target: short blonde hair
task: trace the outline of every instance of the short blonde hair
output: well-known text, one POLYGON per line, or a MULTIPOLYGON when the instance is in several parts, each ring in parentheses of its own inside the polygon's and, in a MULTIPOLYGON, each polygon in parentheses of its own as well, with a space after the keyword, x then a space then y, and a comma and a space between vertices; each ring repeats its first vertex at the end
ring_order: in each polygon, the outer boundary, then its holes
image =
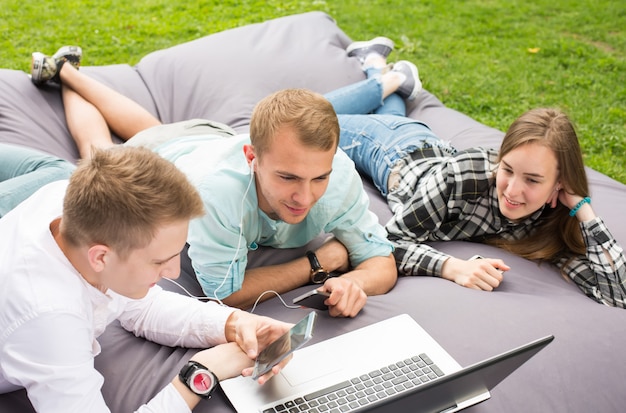
POLYGON ((73 246, 104 244, 113 249, 122 257, 127 257, 130 251, 147 246, 151 241, 160 227, 173 222, 192 219, 203 214, 203 203, 196 189, 190 184, 185 175, 171 163, 148 149, 127 147, 121 145, 103 150, 96 150, 90 160, 82 161, 70 178, 64 201, 62 230, 65 238, 73 246))
POLYGON ((285 126, 292 126, 297 133, 297 137, 302 144, 309 147, 325 151, 337 148, 339 141, 339 125, 337 116, 332 105, 323 95, 304 89, 286 89, 274 93, 261 100, 253 110, 250 126, 250 136, 251 142, 257 156, 260 156, 270 148, 279 129, 285 126))

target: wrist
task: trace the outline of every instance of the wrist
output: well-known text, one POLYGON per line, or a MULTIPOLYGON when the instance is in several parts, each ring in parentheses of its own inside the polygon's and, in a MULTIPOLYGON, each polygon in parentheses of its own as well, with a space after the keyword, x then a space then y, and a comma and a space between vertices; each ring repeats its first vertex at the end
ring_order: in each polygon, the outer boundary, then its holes
POLYGON ((457 263, 461 262, 461 260, 457 258, 453 257, 448 257, 443 263, 441 267, 440 277, 447 280, 454 281, 456 272, 455 267, 457 263))
POLYGON ((593 220, 596 216, 590 204, 588 203, 587 203, 583 205, 577 210, 575 215, 579 222, 585 222, 593 220))
POLYGON ((329 273, 320 262, 318 258, 316 253, 312 251, 307 251, 306 256, 309 262, 310 266, 310 282, 317 284, 321 284, 325 282, 329 277, 329 273))
POLYGON ((180 370, 178 376, 173 379, 172 383, 174 387, 179 393, 183 399, 191 409, 202 399, 209 399, 219 384, 219 380, 216 375, 203 364, 198 361, 191 359, 180 370))
POLYGON ((174 388, 180 395, 191 411, 196 405, 203 399, 194 393, 186 386, 182 383, 178 375, 170 382, 174 388))
POLYGON ((576 216, 579 210, 586 204, 590 204, 592 202, 591 201, 590 197, 584 197, 570 210, 569 215, 572 217, 576 216))
POLYGON ((350 266, 349 263, 349 259, 347 250, 337 239, 323 244, 315 253, 322 266, 329 272, 337 271, 344 272, 348 270, 350 266))
POLYGON ((224 335, 227 342, 235 342, 236 340, 237 325, 240 318, 241 310, 235 309, 229 316, 226 321, 224 329, 224 335))

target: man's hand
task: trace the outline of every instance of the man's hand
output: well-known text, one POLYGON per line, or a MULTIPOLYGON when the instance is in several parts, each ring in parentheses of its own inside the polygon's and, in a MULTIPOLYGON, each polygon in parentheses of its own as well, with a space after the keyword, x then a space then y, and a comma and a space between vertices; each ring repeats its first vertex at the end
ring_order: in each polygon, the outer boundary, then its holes
MULTIPOLYGON (((367 300, 367 295, 356 279, 351 279, 347 273, 340 277, 330 277, 320 289, 329 293, 331 296, 324 301, 329 307, 329 314, 334 317, 355 317, 364 306, 367 300)), ((349 261, 348 252, 345 246, 334 237, 329 237, 316 252, 316 254, 327 271, 334 271, 344 273, 349 270, 349 261)))
POLYGON ((491 291, 499 286, 503 279, 502 272, 510 270, 510 267, 505 264, 502 260, 486 258, 469 260, 463 260, 451 257, 445 261, 442 270, 442 278, 453 281, 462 286, 469 288, 487 291, 491 291))
MULTIPOLYGON (((258 353, 289 330, 293 325, 267 317, 255 315, 241 310, 235 310, 229 317, 226 323, 225 333, 227 341, 237 343, 241 349, 245 352, 250 360, 256 359, 258 353)), ((278 373, 287 363, 288 359, 275 366, 272 371, 259 378, 259 383, 262 384, 274 375, 278 373)), ((243 371, 243 375, 252 375, 252 367, 243 371)))
POLYGON ((366 260, 350 271, 343 274, 339 277, 330 278, 324 283, 323 290, 331 294, 326 301, 329 306, 329 315, 337 317, 355 317, 366 304, 367 296, 387 293, 395 284, 397 280, 397 271, 394 258, 391 254, 386 257, 373 257, 366 260))
POLYGON ((194 355, 191 359, 200 363, 205 366, 215 374, 219 380, 223 380, 241 375, 244 370, 250 368, 254 365, 254 361, 249 358, 235 342, 222 344, 205 350, 200 351, 194 355))
POLYGON ((329 307, 329 314, 334 317, 355 317, 365 305, 367 300, 367 295, 360 286, 356 280, 349 278, 348 273, 343 276, 329 278, 324 284, 322 289, 331 295, 324 301, 329 307))

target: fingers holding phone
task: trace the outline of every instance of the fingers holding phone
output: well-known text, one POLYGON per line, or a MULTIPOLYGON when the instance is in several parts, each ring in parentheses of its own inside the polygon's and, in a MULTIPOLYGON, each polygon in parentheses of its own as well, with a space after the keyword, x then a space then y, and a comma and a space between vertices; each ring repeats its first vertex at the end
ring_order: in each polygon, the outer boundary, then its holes
POLYGON ((293 303, 302 307, 317 309, 323 311, 328 310, 330 315, 334 317, 355 317, 365 305, 367 300, 367 296, 360 286, 347 277, 332 277, 325 282, 323 287, 311 290, 293 299, 293 303))
POLYGON ((250 375, 254 380, 258 380, 260 384, 264 383, 275 374, 277 374, 288 362, 291 358, 294 351, 298 349, 308 342, 312 337, 316 316, 316 312, 311 312, 297 323, 286 333, 270 344, 260 352, 252 369, 245 369, 242 374, 246 376, 250 375))
POLYGON ((348 276, 344 276, 331 278, 326 281, 324 285, 324 289, 330 292, 330 297, 326 302, 329 306, 329 314, 334 317, 355 317, 365 305, 367 301, 367 295, 358 283, 353 280, 348 276))

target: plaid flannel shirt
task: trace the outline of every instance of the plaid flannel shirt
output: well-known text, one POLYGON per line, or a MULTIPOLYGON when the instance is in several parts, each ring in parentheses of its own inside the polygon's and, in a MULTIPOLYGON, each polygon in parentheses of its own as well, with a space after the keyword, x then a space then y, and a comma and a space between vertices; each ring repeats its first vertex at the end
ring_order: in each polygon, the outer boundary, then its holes
MULTIPOLYGON (((477 148, 451 153, 446 148, 428 147, 407 155, 399 172, 401 177, 399 187, 389 194, 387 199, 394 215, 386 226, 390 240, 395 244, 395 257, 400 275, 423 275, 440 276, 443 264, 450 256, 426 245, 425 241, 441 241, 458 240, 479 241, 485 237, 496 234, 508 240, 525 238, 537 227, 543 208, 521 221, 511 222, 499 212, 494 173, 498 150, 477 148)), ((626 308, 626 266, 623 250, 612 236, 601 219, 597 218, 589 222, 579 223, 587 248, 586 256, 564 257, 557 262, 557 266, 575 282, 586 295, 603 304, 626 308)))

